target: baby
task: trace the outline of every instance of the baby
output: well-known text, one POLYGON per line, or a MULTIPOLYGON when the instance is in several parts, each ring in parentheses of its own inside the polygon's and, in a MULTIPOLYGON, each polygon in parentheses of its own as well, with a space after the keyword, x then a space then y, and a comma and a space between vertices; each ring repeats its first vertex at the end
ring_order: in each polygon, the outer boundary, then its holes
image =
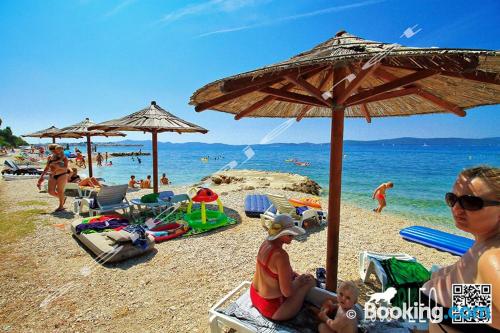
POLYGON ((355 333, 358 331, 357 327, 358 321, 355 314, 354 305, 356 304, 359 293, 355 285, 349 281, 345 281, 340 284, 336 300, 333 298, 326 299, 323 303, 318 315, 319 319, 323 322, 319 325, 318 330, 321 333, 355 333), (328 314, 336 311, 334 319, 329 318, 328 314))

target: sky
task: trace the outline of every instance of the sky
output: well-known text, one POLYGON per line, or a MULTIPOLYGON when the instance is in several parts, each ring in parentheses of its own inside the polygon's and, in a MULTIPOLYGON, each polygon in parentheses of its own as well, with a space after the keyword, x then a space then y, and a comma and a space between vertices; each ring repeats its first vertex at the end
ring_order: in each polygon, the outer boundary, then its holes
MULTIPOLYGON (((253 144, 261 142, 272 130, 288 128, 272 138, 272 142, 330 142, 331 119, 309 119, 283 124, 287 119, 267 119, 245 118, 236 122, 231 115, 212 111, 196 112, 188 103, 193 91, 214 80, 285 60, 334 36, 338 31, 343 30, 366 39, 412 46, 493 49, 499 49, 499 31, 500 1, 465 1, 293 0, 105 0, 53 0, 49 1, 3 0, 0 4, 0 117, 3 121, 2 127, 10 126, 15 134, 23 134, 54 126, 61 128, 82 121, 86 116, 96 122, 119 118, 146 107, 153 99, 162 107, 177 116, 209 129, 209 134, 183 134, 163 133, 159 135, 159 141, 182 142, 196 141, 236 144, 253 144), (402 35, 406 28, 419 32, 410 38, 402 35)), ((352 140, 370 140, 403 137, 453 137, 476 138, 499 136, 498 126, 500 106, 488 106, 469 110, 467 116, 463 118, 449 114, 373 119, 370 125, 363 119, 345 119, 344 138, 352 140)), ((139 132, 127 132, 127 139, 148 140, 150 135, 139 132)), ((96 138, 95 141, 112 141, 121 139, 96 138)), ((32 144, 48 140, 28 139, 32 144)))

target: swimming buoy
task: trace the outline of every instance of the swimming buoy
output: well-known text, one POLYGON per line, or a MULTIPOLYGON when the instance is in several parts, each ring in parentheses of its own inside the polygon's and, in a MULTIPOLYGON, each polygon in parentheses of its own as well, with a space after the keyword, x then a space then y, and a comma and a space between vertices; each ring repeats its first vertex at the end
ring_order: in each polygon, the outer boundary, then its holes
POLYGON ((289 199, 289 201, 292 205, 296 207, 307 206, 309 207, 321 209, 321 202, 319 198, 309 197, 304 197, 306 198, 294 199, 295 198, 289 199))

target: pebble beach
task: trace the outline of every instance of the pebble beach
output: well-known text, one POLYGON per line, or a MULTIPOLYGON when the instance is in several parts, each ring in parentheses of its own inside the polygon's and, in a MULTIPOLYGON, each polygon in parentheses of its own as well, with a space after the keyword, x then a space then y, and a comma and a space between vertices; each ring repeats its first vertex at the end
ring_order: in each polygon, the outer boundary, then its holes
MULTIPOLYGON (((208 311, 211 306, 239 284, 252 279, 257 251, 266 234, 258 219, 244 216, 244 198, 249 193, 273 193, 293 197, 303 197, 305 193, 282 189, 285 183, 301 176, 259 172, 245 170, 244 181, 239 183, 212 185, 212 189, 219 193, 227 214, 237 220, 237 224, 210 232, 189 237, 179 238, 157 244, 152 252, 120 263, 101 265, 96 263, 88 251, 71 236, 70 223, 82 217, 71 212, 73 197, 68 197, 67 212, 52 213, 57 204, 55 199, 35 188, 35 180, 0 181, 0 230, 7 230, 0 241, 0 331, 17 332, 208 332, 208 311), (9 239, 7 223, 26 223, 26 233, 9 239)), ((455 263, 458 257, 403 240, 398 233, 401 228, 414 225, 413 221, 386 213, 378 214, 343 202, 341 209, 339 268, 339 280, 353 280, 361 291, 360 304, 364 303, 366 295, 379 290, 376 282, 364 284, 360 280, 358 270, 360 252, 366 250, 381 252, 404 252, 416 257, 428 269, 432 264, 447 265, 455 263)), ((286 246, 293 267, 296 271, 314 274, 316 267, 325 267, 326 253, 326 227, 318 226, 309 230, 307 234, 286 246)), ((152 190, 142 190, 126 194, 129 199, 141 197, 152 190)), ((185 194, 190 186, 161 188, 185 194)), ((327 198, 322 198, 322 206, 327 207, 327 198)))

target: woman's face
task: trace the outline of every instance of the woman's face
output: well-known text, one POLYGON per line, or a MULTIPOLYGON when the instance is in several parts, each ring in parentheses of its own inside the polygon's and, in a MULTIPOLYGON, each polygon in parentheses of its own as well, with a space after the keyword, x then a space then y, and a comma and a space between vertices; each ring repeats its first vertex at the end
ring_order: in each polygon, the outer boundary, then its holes
MULTIPOLYGON (((464 210, 457 201, 451 210, 457 228, 470 233, 476 236, 489 234, 495 232, 495 231, 500 232, 500 206, 488 206, 476 211, 464 210)), ((494 201, 498 200, 494 192, 485 181, 478 177, 470 179, 460 175, 455 183, 452 191, 458 196, 467 195, 471 195, 479 197, 485 200, 490 200, 494 201)))
POLYGON ((290 244, 292 241, 294 237, 293 235, 285 235, 280 237, 281 241, 286 244, 290 244))

